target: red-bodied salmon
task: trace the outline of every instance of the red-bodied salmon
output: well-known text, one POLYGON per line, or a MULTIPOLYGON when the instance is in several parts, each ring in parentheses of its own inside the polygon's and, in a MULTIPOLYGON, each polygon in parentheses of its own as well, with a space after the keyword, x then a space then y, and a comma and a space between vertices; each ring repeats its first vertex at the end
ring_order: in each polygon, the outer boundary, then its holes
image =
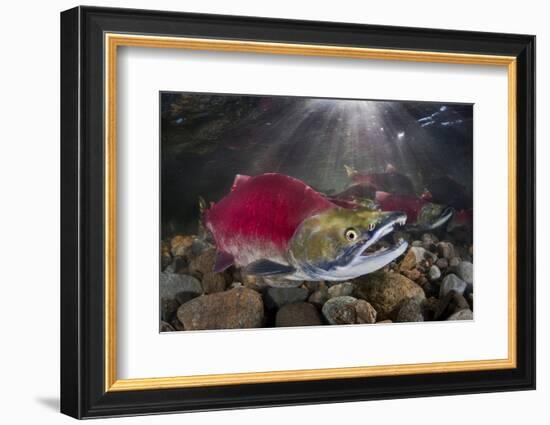
POLYGON ((401 240, 388 249, 372 253, 367 252, 368 248, 393 231, 396 226, 406 224, 405 213, 374 211, 369 208, 342 208, 300 180, 282 174, 270 173, 253 177, 238 175, 229 194, 205 211, 204 222, 207 229, 211 232, 218 252, 214 271, 221 271, 234 264, 242 268, 246 274, 269 277, 273 276, 296 281, 311 281, 324 280, 335 281, 351 279, 378 270, 405 252, 408 243, 401 240))

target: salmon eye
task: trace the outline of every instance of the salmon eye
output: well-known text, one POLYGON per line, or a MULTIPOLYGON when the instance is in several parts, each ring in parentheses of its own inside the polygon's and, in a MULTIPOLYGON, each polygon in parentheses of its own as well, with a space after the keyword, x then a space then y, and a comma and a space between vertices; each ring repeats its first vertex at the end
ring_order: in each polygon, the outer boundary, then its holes
POLYGON ((352 228, 345 230, 345 236, 348 241, 352 242, 356 240, 358 236, 358 234, 356 230, 352 228))
POLYGON ((375 229, 376 225, 375 223, 370 223, 368 227, 369 232, 370 231, 373 231, 375 229))

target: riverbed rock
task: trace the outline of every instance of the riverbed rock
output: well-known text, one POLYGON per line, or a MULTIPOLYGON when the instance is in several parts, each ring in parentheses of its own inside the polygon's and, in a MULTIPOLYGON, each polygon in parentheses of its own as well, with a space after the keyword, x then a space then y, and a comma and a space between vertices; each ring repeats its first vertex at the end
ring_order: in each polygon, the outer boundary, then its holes
POLYGON ((437 261, 437 256, 423 247, 411 247, 409 250, 413 252, 415 256, 416 264, 419 264, 426 260, 433 262, 437 261))
POLYGON ((436 245, 438 241, 438 238, 434 235, 430 233, 426 233, 422 235, 422 247, 429 251, 433 253, 437 251, 437 249, 436 245))
POLYGON ((320 308, 329 298, 329 294, 326 286, 324 283, 320 284, 319 283, 319 288, 312 293, 308 298, 308 302, 320 308))
POLYGON ((190 270, 194 272, 198 272, 203 275, 210 272, 213 272, 216 259, 216 248, 210 248, 205 250, 191 260, 190 265, 190 270))
POLYGON ((284 305, 276 314, 275 325, 278 327, 305 326, 315 326, 322 325, 322 320, 316 308, 312 304, 304 302, 284 305))
POLYGON ((193 237, 189 236, 181 235, 175 235, 170 241, 170 248, 172 256, 182 256, 186 255, 188 249, 192 246, 193 242, 193 237))
POLYGON ((175 257, 172 264, 174 269, 174 273, 181 274, 189 274, 189 261, 187 257, 179 256, 175 257))
POLYGON ((260 277, 252 276, 253 275, 248 275, 244 274, 246 275, 242 275, 240 280, 242 283, 244 287, 260 292, 260 290, 267 285, 262 282, 260 277))
POLYGON ((183 325, 176 316, 170 323, 170 324, 176 332, 177 331, 185 331, 185 329, 183 325))
POLYGON ((168 323, 164 321, 161 321, 160 324, 159 331, 162 332, 172 332, 176 330, 168 323))
POLYGON ((421 285, 426 297, 428 298, 433 297, 437 297, 439 293, 439 286, 437 283, 428 281, 422 285, 421 285))
POLYGON ((203 275, 202 282, 203 289, 205 294, 209 294, 224 291, 226 287, 226 280, 224 274, 220 273, 209 272, 203 275))
POLYGON ((417 268, 413 269, 412 270, 403 272, 404 275, 408 278, 413 281, 416 281, 420 279, 422 275, 422 274, 417 268))
POLYGON ((456 274, 465 282, 469 285, 473 285, 473 265, 471 262, 465 261, 461 261, 456 268, 456 274))
POLYGON ((450 291, 454 291, 462 295, 467 288, 467 284, 457 276, 454 274, 448 274, 443 280, 440 286, 440 298, 445 297, 450 291))
POLYGON ((415 253, 413 252, 411 247, 411 249, 409 249, 401 262, 399 266, 399 270, 402 272, 408 271, 414 268, 417 264, 416 257, 415 253))
POLYGON ((428 274, 429 278, 431 281, 435 281, 441 277, 441 272, 438 266, 436 265, 432 265, 429 270, 428 274))
POLYGON ((449 264, 448 260, 445 258, 440 258, 436 261, 435 265, 441 270, 443 270, 447 268, 449 264))
POLYGON ((309 294, 309 292, 306 288, 300 287, 283 288, 269 287, 266 292, 265 298, 266 306, 272 309, 274 308, 279 309, 283 306, 287 304, 302 302, 306 300, 309 294))
POLYGON ((434 320, 444 320, 453 314, 461 310, 471 310, 467 300, 460 294, 452 290, 443 297, 439 299, 436 307, 434 311, 434 320))
POLYGON ((460 310, 454 313, 450 316, 449 316, 447 320, 473 320, 473 312, 469 309, 463 309, 465 310, 460 310))
POLYGON ((457 293, 454 293, 454 296, 452 302, 452 306, 453 312, 457 312, 461 310, 470 309, 470 305, 465 297, 457 293))
POLYGON ((334 325, 353 324, 356 320, 356 313, 355 306, 357 302, 356 298, 349 296, 342 296, 329 299, 323 306, 322 311, 323 315, 330 324, 334 325))
POLYGON ((469 304, 471 310, 475 309, 474 308, 474 305, 473 292, 469 292, 466 297, 466 299, 469 304))
MULTIPOLYGON (((161 270, 164 272, 170 274, 176 274, 174 266, 173 261, 171 263, 166 266, 166 267, 161 270)), ((170 258, 172 258, 171 256, 170 258)))
POLYGON ((183 304, 189 301, 194 298, 195 298, 202 294, 197 293, 181 291, 181 292, 176 293, 175 298, 179 305, 183 304))
POLYGON ((423 311, 424 321, 431 321, 435 319, 435 317, 434 317, 439 305, 439 299, 433 296, 430 296, 423 302, 422 307, 423 311))
POLYGON ((413 299, 406 300, 400 308, 398 313, 396 317, 396 322, 420 322, 424 321, 424 317, 422 307, 422 300, 415 298, 411 298, 413 299))
POLYGON ((356 287, 355 296, 370 302, 377 312, 378 320, 394 319, 403 302, 412 298, 425 299, 425 294, 421 287, 406 277, 398 273, 390 272, 378 272, 363 276, 355 281, 356 287))
POLYGON ((187 253, 191 256, 194 257, 198 256, 208 249, 212 248, 212 245, 203 240, 199 238, 194 238, 191 246, 187 253))
POLYGON ((200 281, 194 277, 183 274, 176 274, 161 272, 160 275, 160 298, 175 298, 175 295, 179 292, 189 292, 197 295, 202 293, 203 291, 200 281))
POLYGON ((361 324, 372 324, 376 322, 377 315, 376 311, 372 305, 366 301, 361 299, 358 299, 355 305, 356 317, 356 323, 361 324))
POLYGON ((452 301, 455 294, 456 294, 452 289, 444 296, 439 298, 434 310, 434 320, 445 320, 448 316, 454 312, 450 305, 452 301))
POLYGON ((455 252, 453 244, 449 242, 442 241, 437 244, 437 250, 439 257, 450 259, 454 257, 455 256, 455 252))
POLYGON ((461 261, 460 257, 454 257, 449 260, 449 268, 453 270, 455 270, 458 265, 459 265, 461 261))
POLYGON ((464 261, 466 261, 471 262, 472 260, 472 256, 471 256, 469 247, 466 245, 459 245, 455 246, 455 256, 459 257, 464 261))
POLYGON ((168 244, 164 242, 163 242, 161 246, 161 270, 165 270, 172 262, 172 257, 170 253, 170 249, 168 244))
POLYGON ((328 292, 329 298, 333 298, 341 296, 351 296, 353 293, 354 289, 354 285, 350 282, 342 282, 344 283, 339 283, 332 286, 328 288, 328 292))
POLYGON ((177 312, 177 317, 186 330, 223 329, 252 328, 261 327, 263 323, 264 311, 261 295, 256 291, 246 288, 237 288, 231 290, 198 297, 180 306, 177 312))
POLYGON ((160 307, 161 319, 166 322, 170 322, 173 318, 180 304, 175 299, 171 298, 161 298, 160 307))

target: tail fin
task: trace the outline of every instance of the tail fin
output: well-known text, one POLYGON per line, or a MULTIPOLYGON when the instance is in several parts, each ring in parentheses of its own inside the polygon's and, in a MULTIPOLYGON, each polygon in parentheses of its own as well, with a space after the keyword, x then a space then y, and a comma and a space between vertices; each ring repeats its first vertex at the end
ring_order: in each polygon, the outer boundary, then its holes
POLYGON ((244 183, 248 181, 251 177, 247 175, 236 174, 233 184, 231 188, 231 192, 235 190, 244 183))
POLYGON ((198 196, 199 214, 197 236, 201 239, 206 241, 209 237, 209 233, 206 228, 205 223, 206 216, 208 208, 207 204, 205 200, 202 196, 198 196))
POLYGON ((396 167, 392 164, 391 163, 387 163, 386 165, 385 172, 388 173, 393 173, 397 172, 397 171, 396 167))
POLYGON ((200 216, 202 217, 207 208, 207 204, 205 200, 202 196, 199 196, 198 199, 200 216))

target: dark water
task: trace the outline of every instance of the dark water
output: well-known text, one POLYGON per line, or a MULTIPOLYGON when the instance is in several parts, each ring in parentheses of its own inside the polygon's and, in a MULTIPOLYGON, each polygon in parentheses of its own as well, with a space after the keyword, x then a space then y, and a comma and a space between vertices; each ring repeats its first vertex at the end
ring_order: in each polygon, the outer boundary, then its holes
POLYGON ((344 165, 352 166, 363 173, 379 173, 392 169, 408 177, 419 195, 428 187, 456 192, 458 186, 470 199, 472 194, 473 162, 473 105, 443 103, 258 96, 169 93, 161 93, 161 205, 162 237, 178 232, 196 233, 199 216, 198 197, 202 196, 206 201, 217 201, 228 193, 236 174, 256 175, 268 172, 278 172, 298 178, 317 189, 327 193, 343 191, 350 183, 344 165))

